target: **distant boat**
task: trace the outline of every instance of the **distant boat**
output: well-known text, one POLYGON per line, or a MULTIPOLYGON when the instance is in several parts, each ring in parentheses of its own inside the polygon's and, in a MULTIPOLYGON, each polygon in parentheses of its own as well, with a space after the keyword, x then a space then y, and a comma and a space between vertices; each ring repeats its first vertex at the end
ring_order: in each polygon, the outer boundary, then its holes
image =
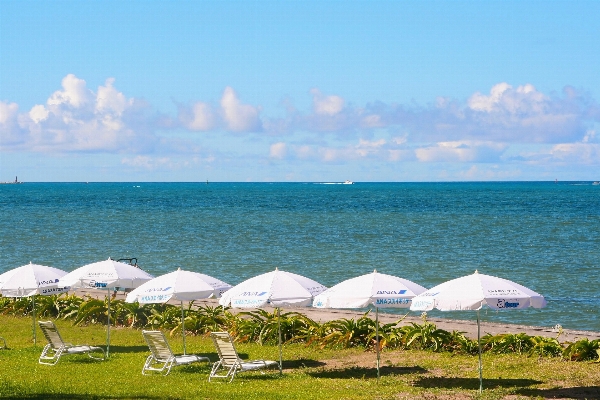
POLYGON ((345 184, 353 184, 353 182, 349 180, 346 180, 342 183, 345 184))

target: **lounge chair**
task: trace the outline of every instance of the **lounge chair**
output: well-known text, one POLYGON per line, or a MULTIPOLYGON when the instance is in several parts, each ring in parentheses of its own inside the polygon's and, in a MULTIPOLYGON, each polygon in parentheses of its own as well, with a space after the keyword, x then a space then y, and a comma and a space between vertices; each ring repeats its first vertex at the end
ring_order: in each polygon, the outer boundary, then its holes
POLYGON ((232 339, 228 332, 212 332, 211 337, 217 350, 220 360, 214 364, 209 377, 209 381, 213 378, 229 378, 229 383, 233 380, 237 372, 256 370, 279 366, 276 361, 262 360, 244 361, 240 359, 236 350, 232 339), (217 374, 220 368, 226 370, 226 374, 217 374))
POLYGON ((85 345, 72 345, 74 344, 64 342, 55 325, 52 321, 38 321, 39 325, 48 343, 43 349, 42 353, 39 359, 39 364, 55 365, 59 360, 62 355, 69 354, 86 354, 91 358, 98 360, 105 360, 105 351, 100 347, 85 345), (94 356, 93 352, 98 352, 102 354, 102 357, 94 356))
POLYGON ((142 370, 142 374, 147 375, 147 371, 156 371, 161 373, 165 376, 169 374, 172 367, 174 366, 190 364, 196 362, 210 362, 209 358, 192 354, 190 355, 175 355, 172 351, 164 335, 161 331, 147 331, 143 330, 142 333, 151 353, 146 360, 142 370))

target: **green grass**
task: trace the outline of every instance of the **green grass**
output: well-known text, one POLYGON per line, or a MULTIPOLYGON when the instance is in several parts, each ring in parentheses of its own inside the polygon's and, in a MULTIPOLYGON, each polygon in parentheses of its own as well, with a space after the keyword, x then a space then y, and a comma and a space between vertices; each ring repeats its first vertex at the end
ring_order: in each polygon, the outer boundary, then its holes
MULTIPOLYGON (((239 374, 231 384, 221 381, 208 382, 209 363, 174 368, 169 376, 143 376, 140 369, 149 353, 140 331, 124 328, 112 328, 111 333, 111 352, 108 361, 94 361, 83 355, 64 356, 56 366, 39 365, 37 360, 46 341, 38 328, 38 346, 32 343, 31 318, 0 316, 0 335, 6 339, 9 349, 0 351, 0 398, 43 399, 329 399, 463 399, 478 398, 478 382, 477 357, 419 351, 384 351, 381 356, 382 376, 379 383, 376 378, 376 355, 359 349, 324 350, 299 344, 285 345, 283 351, 284 373, 281 377, 276 369, 266 373, 252 372, 239 374)), ((560 398, 571 399, 600 399, 600 363, 567 362, 557 358, 533 358, 524 356, 484 354, 484 391, 482 399, 560 398)), ((106 327, 97 325, 83 327, 75 326, 69 321, 57 320, 56 324, 64 340, 77 344, 105 345, 106 327)), ((236 344, 242 357, 278 360, 277 346, 260 346, 256 344, 236 344)), ((205 355, 215 362, 217 357, 210 338, 187 336, 187 352, 205 355)), ((180 337, 169 337, 169 343, 175 352, 182 353, 183 345, 180 337)))

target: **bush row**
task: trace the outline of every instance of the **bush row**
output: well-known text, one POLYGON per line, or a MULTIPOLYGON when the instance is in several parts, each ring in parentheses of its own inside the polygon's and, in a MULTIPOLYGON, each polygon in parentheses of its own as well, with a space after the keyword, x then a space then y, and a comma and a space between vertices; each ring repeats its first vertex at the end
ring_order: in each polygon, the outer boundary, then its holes
MULTIPOLYGON (((466 354, 477 354, 479 350, 477 341, 467 338, 463 332, 439 329, 423 315, 421 324, 416 323, 402 324, 404 317, 392 323, 382 324, 376 329, 376 322, 368 316, 369 312, 356 319, 342 319, 319 323, 298 312, 282 312, 279 317, 276 311, 259 310, 235 313, 221 306, 195 306, 192 301, 183 311, 186 334, 206 335, 213 331, 227 331, 240 342, 256 342, 260 344, 273 344, 278 342, 279 323, 283 342, 295 342, 313 346, 337 348, 358 347, 373 350, 377 344, 376 335, 378 330, 380 348, 443 351, 466 354)), ((557 338, 508 333, 496 335, 487 334, 481 338, 482 351, 496 353, 513 353, 544 357, 562 357, 567 360, 600 362, 600 340, 583 339, 575 342, 560 343, 557 338)), ((73 320, 75 325, 106 324, 108 316, 108 298, 99 299, 88 296, 78 297, 74 293, 48 296, 36 296, 35 301, 35 315, 47 318, 73 320)), ((149 304, 143 305, 112 299, 110 305, 110 316, 111 324, 134 328, 161 329, 170 331, 171 335, 180 334, 182 327, 182 311, 180 307, 168 304, 149 304)), ((32 297, 18 298, 0 297, 0 313, 14 315, 31 315, 33 308, 32 297)))

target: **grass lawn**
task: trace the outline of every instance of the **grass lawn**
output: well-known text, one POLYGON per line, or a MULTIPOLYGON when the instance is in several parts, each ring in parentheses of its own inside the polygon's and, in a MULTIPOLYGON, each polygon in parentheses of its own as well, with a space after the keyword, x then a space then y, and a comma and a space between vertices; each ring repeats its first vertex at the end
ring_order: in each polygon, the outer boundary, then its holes
MULTIPOLYGON (((108 361, 94 361, 83 355, 63 356, 56 366, 39 365, 37 360, 46 341, 38 327, 37 346, 32 345, 32 319, 0 315, 0 335, 6 339, 9 349, 0 351, 0 398, 41 399, 336 399, 527 399, 557 398, 562 399, 600 399, 600 363, 573 362, 552 358, 484 354, 484 394, 478 397, 478 357, 419 351, 383 351, 381 357, 381 380, 376 379, 376 354, 359 349, 325 350, 296 344, 283 346, 284 373, 281 377, 278 371, 240 373, 231 384, 221 380, 208 382, 210 367, 208 363, 177 367, 167 376, 142 376, 141 369, 149 352, 140 331, 126 328, 111 328, 111 351, 108 361)), ((105 345, 106 327, 97 325, 82 327, 73 326, 71 321, 57 320, 56 324, 64 340, 76 344, 105 345)), ((256 344, 236 344, 242 358, 279 360, 277 346, 260 346, 256 344)), ((210 338, 187 336, 187 352, 204 355, 216 362, 218 358, 210 338)), ((170 347, 179 354, 183 351, 182 338, 169 336, 170 347)))

